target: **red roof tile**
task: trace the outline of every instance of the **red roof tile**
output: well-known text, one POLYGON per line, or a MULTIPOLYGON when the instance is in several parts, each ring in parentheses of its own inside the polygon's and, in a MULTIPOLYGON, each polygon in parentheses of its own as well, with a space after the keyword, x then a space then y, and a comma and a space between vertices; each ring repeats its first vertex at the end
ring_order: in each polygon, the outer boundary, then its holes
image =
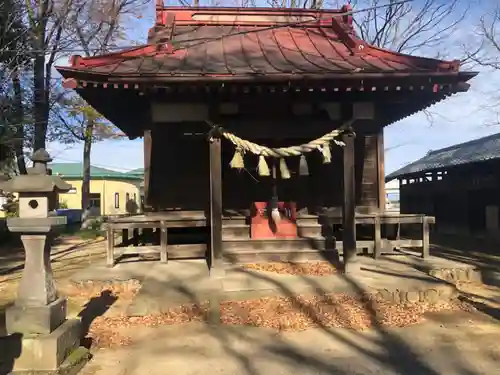
POLYGON ((337 15, 349 9, 345 7, 339 11, 330 11, 218 8, 168 8, 158 7, 156 26, 150 32, 148 44, 116 53, 87 58, 74 56, 70 67, 57 67, 64 77, 75 77, 75 73, 89 73, 94 76, 119 77, 166 77, 190 79, 208 78, 255 78, 263 76, 281 77, 285 78, 311 76, 321 78, 332 75, 360 73, 366 74, 379 73, 421 73, 458 72, 459 61, 443 61, 400 54, 370 46, 358 38, 353 31, 351 17, 337 15))

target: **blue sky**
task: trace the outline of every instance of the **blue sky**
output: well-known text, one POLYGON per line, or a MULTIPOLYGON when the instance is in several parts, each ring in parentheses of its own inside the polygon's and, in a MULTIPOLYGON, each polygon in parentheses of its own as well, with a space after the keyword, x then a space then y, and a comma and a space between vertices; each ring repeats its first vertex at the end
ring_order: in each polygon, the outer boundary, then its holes
MULTIPOLYGON (((491 125, 498 122, 499 113, 490 108, 495 104, 500 102, 500 97, 496 88, 500 86, 500 73, 476 68, 473 70, 481 70, 479 76, 470 81, 471 85, 469 92, 456 95, 430 108, 432 122, 427 114, 420 113, 393 124, 385 128, 386 165, 385 170, 389 173, 423 156, 429 151, 499 132, 500 125, 491 125)), ((124 171, 143 167, 143 146, 142 139, 134 140, 104 141, 93 145, 91 159, 92 165, 124 171)), ((56 143, 51 143, 48 148, 56 162, 81 162, 83 146, 79 144, 69 146, 56 143)), ((137 41, 145 41, 148 29, 153 23, 153 5, 145 9, 142 20, 134 22, 130 35, 137 41)), ((459 40, 463 40, 470 36, 473 25, 469 28, 464 25, 463 29, 458 30, 451 39, 449 45, 456 46, 459 40)))

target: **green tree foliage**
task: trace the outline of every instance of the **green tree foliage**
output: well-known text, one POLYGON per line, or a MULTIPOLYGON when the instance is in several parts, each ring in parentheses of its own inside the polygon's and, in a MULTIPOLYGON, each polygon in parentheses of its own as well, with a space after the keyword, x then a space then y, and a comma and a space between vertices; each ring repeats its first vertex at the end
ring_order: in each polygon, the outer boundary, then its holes
POLYGON ((62 125, 59 140, 66 143, 83 142, 84 147, 83 152, 83 165, 82 198, 82 208, 84 212, 82 224, 85 227, 87 223, 86 219, 87 217, 90 199, 90 162, 92 143, 107 139, 114 139, 122 137, 122 133, 110 123, 98 112, 93 107, 88 104, 79 96, 74 95, 69 98, 61 100, 58 114, 60 123, 62 125))
POLYGON ((2 209, 6 212, 6 217, 16 217, 18 216, 19 206, 19 202, 15 195, 11 193, 6 193, 5 195, 6 201, 7 202, 2 205, 2 209))

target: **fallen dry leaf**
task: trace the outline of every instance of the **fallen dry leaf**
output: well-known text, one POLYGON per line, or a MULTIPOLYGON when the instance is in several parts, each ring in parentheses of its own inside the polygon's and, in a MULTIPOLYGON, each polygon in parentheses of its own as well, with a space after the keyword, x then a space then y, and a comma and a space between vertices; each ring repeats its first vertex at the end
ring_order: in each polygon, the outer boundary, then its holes
POLYGON ((258 263, 244 265, 242 268, 260 271, 273 272, 278 274, 297 275, 323 276, 337 273, 335 266, 328 262, 324 261, 320 261, 316 262, 280 262, 258 263))
POLYGON ((76 283, 69 283, 59 287, 59 291, 64 295, 70 298, 86 299, 91 300, 89 299, 97 297, 106 291, 117 298, 124 299, 130 299, 134 298, 141 288, 140 282, 134 279, 121 282, 97 282, 91 281, 76 283))
MULTIPOLYGON (((321 296, 300 296, 292 298, 278 297, 270 297, 241 301, 223 301, 220 305, 221 324, 236 324, 270 328, 278 330, 303 330, 317 326, 345 328, 357 330, 363 330, 378 325, 400 327, 416 324, 424 320, 425 312, 450 311, 468 308, 462 303, 457 301, 432 304, 425 303, 407 304, 393 304, 381 302, 374 303, 372 299, 355 297, 344 294, 328 294, 321 296)), ((117 328, 142 327, 152 327, 160 325, 181 324, 196 321, 206 321, 208 314, 208 304, 181 306, 171 310, 164 314, 135 317, 99 317, 95 319, 90 328, 89 335, 93 340, 93 346, 110 348, 128 345, 133 342, 130 337, 119 334, 117 328)))

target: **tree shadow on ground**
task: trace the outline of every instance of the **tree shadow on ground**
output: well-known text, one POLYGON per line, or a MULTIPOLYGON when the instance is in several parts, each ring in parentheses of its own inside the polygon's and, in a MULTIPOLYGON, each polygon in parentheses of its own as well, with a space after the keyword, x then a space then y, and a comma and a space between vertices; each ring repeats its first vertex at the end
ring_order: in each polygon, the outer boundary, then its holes
POLYGON ((431 254, 438 257, 459 262, 462 262, 479 267, 496 268, 500 269, 500 258, 498 250, 500 247, 500 243, 490 239, 485 239, 475 238, 471 236, 455 235, 448 235, 437 233, 431 233, 431 254))
POLYGON ((83 310, 77 315, 80 317, 82 326, 82 345, 89 349, 92 345, 92 339, 87 336, 89 332, 90 327, 92 323, 96 318, 105 314, 109 309, 118 299, 110 290, 103 290, 99 296, 93 297, 85 304, 83 310))
MULTIPOLYGON (((12 251, 13 254, 2 256, 0 250, 0 277, 11 275, 11 277, 0 279, 0 284, 4 282, 15 280, 20 278, 20 273, 24 268, 24 262, 25 258, 24 249, 21 247, 12 251)), ((75 254, 80 254, 80 251, 85 249, 90 243, 94 243, 94 241, 86 241, 72 245, 57 251, 51 252, 51 264, 54 265, 60 263, 64 263, 70 256, 73 263, 77 260, 81 260, 90 261, 90 258, 97 255, 101 257, 105 254, 81 253, 81 255, 75 256, 75 254)), ((101 242, 100 240, 95 242, 101 242)), ((5 254, 5 247, 4 252, 5 254)))
POLYGON ((468 303, 474 307, 476 309, 482 313, 496 320, 500 321, 500 309, 496 307, 491 306, 486 303, 477 301, 471 298, 472 296, 466 293, 463 293, 459 298, 463 301, 468 303))
MULTIPOLYGON (((298 373, 299 369, 309 373, 331 374, 376 373, 383 371, 388 374, 413 375, 439 375, 443 372, 427 361, 424 355, 414 348, 411 342, 401 337, 393 330, 383 325, 375 302, 369 300, 364 306, 370 318, 373 335, 368 336, 364 333, 346 329, 334 329, 326 325, 315 309, 296 298, 297 294, 285 284, 263 272, 244 269, 240 272, 247 272, 252 277, 273 285, 280 295, 290 297, 296 310, 304 313, 323 334, 349 348, 351 361, 333 356, 329 360, 315 354, 322 352, 322 348, 317 346, 308 350, 293 345, 278 334, 268 336, 264 339, 245 336, 240 330, 230 326, 220 324, 220 309, 224 299, 223 295, 208 296, 210 303, 206 326, 211 336, 223 349, 226 355, 238 364, 243 374, 253 375, 264 374, 258 362, 271 359, 277 363, 293 363, 298 373), (369 358, 371 363, 379 367, 377 371, 359 372, 359 366, 363 366, 355 357, 369 358), (234 343, 250 341, 259 348, 258 353, 250 354, 234 343)), ((198 350, 190 350, 187 354, 187 347, 182 342, 183 338, 179 337, 179 346, 167 350, 160 344, 149 353, 161 357, 162 353, 177 356, 181 358, 189 356, 189 361, 204 361, 210 353, 210 347, 203 347, 203 342, 198 350)), ((461 354, 457 350, 453 357, 453 368, 455 372, 465 375, 478 375, 483 373, 471 368, 469 364, 462 360, 461 354)), ((199 305, 208 298, 195 289, 184 287, 181 291, 193 304, 199 305)), ((356 279, 348 275, 339 275, 356 293, 361 299, 365 294, 365 290, 356 279)), ((141 370, 138 358, 132 355, 127 357, 124 365, 131 374, 141 370)), ((302 278, 318 294, 331 294, 309 277, 302 278)), ((342 305, 332 299, 329 301, 336 312, 344 313, 342 305)), ((136 347, 141 345, 142 341, 137 341, 136 347)), ((144 342, 150 341, 148 337, 144 342)), ((175 266, 169 263, 169 267, 175 266)))
MULTIPOLYGON (((208 317, 207 327, 211 335, 225 351, 226 355, 239 364, 244 374, 253 375, 263 374, 257 362, 262 358, 271 356, 278 363, 285 361, 293 362, 298 369, 311 369, 322 374, 349 374, 356 373, 356 356, 367 357, 390 374, 413 375, 437 375, 442 373, 430 364, 422 354, 415 351, 411 344, 400 337, 391 330, 381 324, 376 304, 369 303, 365 304, 366 311, 369 315, 375 336, 367 338, 363 333, 349 331, 349 335, 344 334, 347 330, 334 329, 324 324, 317 311, 296 298, 296 293, 280 281, 270 277, 266 273, 243 270, 253 277, 274 285, 280 294, 291 298, 297 310, 305 313, 318 329, 330 338, 350 348, 354 359, 350 365, 345 361, 334 357, 327 359, 313 355, 311 351, 305 351, 276 335, 271 339, 256 341, 260 349, 257 356, 248 354, 233 344, 237 340, 249 340, 240 330, 218 324, 220 319, 220 305, 224 298, 219 295, 206 296, 196 289, 185 286, 178 289, 194 304, 200 304, 209 298, 211 303, 210 314, 215 314, 208 317), (374 345, 378 346, 376 350, 372 349, 374 345)), ((106 290, 101 295, 90 300, 79 315, 82 320, 85 336, 96 317, 104 314, 117 299, 110 291, 106 290)), ((177 355, 184 356, 190 361, 203 361, 207 353, 187 352, 185 346, 179 344, 177 355)), ((456 372, 465 375, 479 375, 480 373, 469 368, 467 364, 461 362, 461 356, 459 352, 455 353, 457 359, 456 372)), ((345 275, 339 275, 360 297, 364 295, 365 291, 355 278, 345 275)), ((137 358, 132 355, 127 357, 124 365, 131 374, 139 364, 137 358)), ((303 277, 304 282, 308 283, 317 294, 329 293, 311 278, 303 277)), ((342 306, 331 299, 331 306, 338 311, 343 311, 342 306)), ((310 350, 321 351, 319 346, 310 350)), ((167 267, 175 267, 174 263, 167 267)), ((181 344, 183 338, 178 337, 181 344)), ((87 339, 86 346, 91 343, 87 339)), ((337 267, 339 262, 334 262, 337 267)))
POLYGON ((17 358, 21 355, 22 345, 22 339, 23 335, 19 333, 14 333, 14 334, 3 336, 0 335, 0 375, 5 375, 10 374, 13 369, 15 360, 17 358))

